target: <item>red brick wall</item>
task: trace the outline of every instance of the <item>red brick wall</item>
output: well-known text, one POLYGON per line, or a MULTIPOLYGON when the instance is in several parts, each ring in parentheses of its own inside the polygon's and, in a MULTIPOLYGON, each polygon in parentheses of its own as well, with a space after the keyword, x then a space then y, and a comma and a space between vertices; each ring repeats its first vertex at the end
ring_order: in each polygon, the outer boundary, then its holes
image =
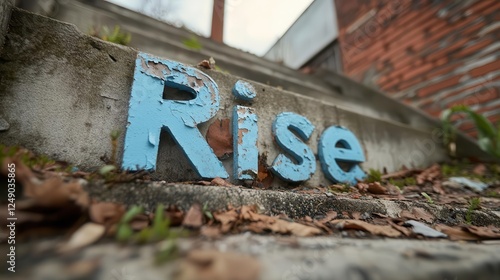
MULTIPOLYGON (((337 10, 339 29, 339 41, 342 54, 343 70, 346 75, 382 90, 390 95, 427 112, 437 118, 441 111, 455 104, 466 104, 477 110, 496 123, 500 118, 500 0, 465 0, 461 1, 443 0, 426 1, 408 0, 335 0, 337 10)), ((461 129, 470 134, 475 135, 473 124, 461 120, 459 124, 461 129)))

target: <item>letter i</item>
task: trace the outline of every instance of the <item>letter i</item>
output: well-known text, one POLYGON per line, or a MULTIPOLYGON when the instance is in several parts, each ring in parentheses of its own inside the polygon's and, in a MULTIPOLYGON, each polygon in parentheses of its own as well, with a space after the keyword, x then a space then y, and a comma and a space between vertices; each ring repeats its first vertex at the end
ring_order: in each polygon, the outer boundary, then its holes
MULTIPOLYGON (((257 178, 258 166, 258 150, 257 145, 258 135, 257 116, 254 108, 238 105, 233 108, 233 131, 234 163, 234 177, 239 180, 254 180, 257 178)), ((240 80, 236 82, 232 90, 235 97, 244 101, 252 101, 256 96, 255 90, 251 84, 240 80)))

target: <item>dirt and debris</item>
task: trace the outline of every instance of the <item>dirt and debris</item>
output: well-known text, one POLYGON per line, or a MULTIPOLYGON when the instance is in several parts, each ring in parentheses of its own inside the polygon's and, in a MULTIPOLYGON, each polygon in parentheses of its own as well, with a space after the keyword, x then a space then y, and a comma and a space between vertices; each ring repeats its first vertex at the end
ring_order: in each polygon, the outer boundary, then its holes
MULTIPOLYGON (((481 242, 485 240, 500 240, 500 228, 493 226, 476 226, 472 224, 472 215, 467 214, 466 223, 453 225, 441 220, 424 208, 416 207, 400 211, 397 217, 361 211, 332 211, 312 217, 308 216, 292 219, 284 214, 273 216, 264 214, 257 205, 246 205, 235 207, 228 205, 223 210, 211 211, 205 201, 194 201, 186 212, 175 205, 157 206, 156 211, 138 206, 128 207, 120 203, 97 201, 86 193, 82 186, 93 179, 102 182, 103 187, 109 188, 125 179, 148 181, 148 175, 138 178, 136 174, 125 174, 113 169, 104 174, 82 172, 67 164, 40 158, 23 149, 2 147, 0 155, 0 177, 4 183, 9 173, 7 165, 13 162, 16 166, 16 208, 17 226, 16 230, 18 241, 31 240, 45 236, 65 236, 53 250, 59 254, 67 254, 106 240, 129 244, 165 241, 158 258, 168 260, 178 253, 175 240, 180 237, 193 237, 216 240, 224 236, 249 232, 262 235, 281 235, 294 237, 329 236, 340 238, 443 239, 454 241, 481 242)), ((467 213, 480 209, 495 211, 500 210, 500 189, 498 167, 481 163, 461 163, 459 167, 449 164, 435 165, 423 170, 411 169, 389 174, 378 174, 370 171, 372 181, 360 182, 355 186, 342 185, 320 186, 313 188, 299 187, 288 191, 299 193, 329 194, 334 196, 358 199, 369 197, 385 200, 397 200, 418 201, 422 203, 451 204, 467 209, 467 213), (448 178, 458 176, 487 183, 489 187, 481 191, 449 183, 448 178)), ((209 279, 216 276, 220 279, 238 272, 234 271, 240 261, 252 267, 251 271, 245 271, 241 279, 255 279, 252 273, 259 270, 259 264, 250 257, 218 252, 192 251, 184 256, 177 279, 209 279)), ((233 185, 219 177, 209 181, 193 182, 199 184, 225 187, 233 185)), ((0 218, 3 227, 8 216, 8 201, 2 200, 0 218)), ((262 183, 271 175, 259 170, 259 183, 254 188, 264 188, 262 183)), ((5 242, 8 237, 3 231, 0 239, 5 242)))
MULTIPOLYGON (((118 203, 93 201, 83 189, 81 184, 88 180, 102 179, 112 185, 114 180, 122 181, 125 176, 118 173, 108 174, 99 174, 85 173, 75 170, 65 163, 59 163, 35 156, 27 150, 3 147, 2 176, 8 176, 7 163, 16 163, 16 179, 21 192, 18 196, 17 205, 17 215, 21 216, 18 228, 21 234, 40 231, 51 233, 65 228, 74 232, 81 226, 91 223, 105 226, 107 233, 116 231, 116 226, 125 214, 127 210, 125 206, 118 203)), ((434 215, 419 207, 400 211, 398 219, 358 212, 346 213, 329 212, 323 217, 305 217, 294 221, 286 217, 273 217, 261 214, 255 206, 246 206, 235 208, 228 205, 226 210, 211 213, 198 203, 194 203, 186 213, 171 204, 165 209, 164 214, 170 221, 170 226, 179 226, 199 230, 210 236, 248 231, 259 233, 272 233, 303 236, 338 233, 343 230, 356 229, 375 235, 391 237, 408 236, 408 226, 404 221, 415 220, 439 228, 434 215)), ((306 188, 298 188, 291 190, 300 193, 326 193, 358 199, 367 195, 390 200, 416 200, 429 203, 429 198, 435 204, 456 204, 472 211, 479 208, 497 211, 500 209, 500 188, 498 184, 498 169, 482 163, 478 164, 469 163, 458 167, 451 165, 434 165, 424 170, 410 169, 390 174, 381 174, 369 173, 378 180, 371 182, 360 182, 354 187, 343 185, 333 185, 328 187, 306 188), (473 174, 475 179, 482 179, 491 185, 481 193, 476 190, 447 183, 447 178, 458 176, 465 176, 473 174), (473 210, 471 204, 472 200, 476 203, 473 210)), ((486 238, 494 238, 498 233, 498 229, 478 229, 466 224, 455 228, 455 231, 467 236, 466 240, 486 238), (490 232, 491 234, 477 234, 482 232, 490 232)), ((141 230, 151 225, 155 214, 144 212, 133 217, 129 222, 133 230, 141 230)), ((211 181, 201 181, 195 183, 218 186, 232 186, 232 184, 220 178, 216 178, 211 181)), ((263 181, 271 175, 260 170, 259 181, 263 181)), ((449 235, 456 239, 456 235, 449 235)))
POLYGON ((198 62, 198 66, 202 67, 206 69, 215 69, 216 63, 215 59, 212 57, 211 57, 207 60, 202 60, 199 64, 198 62))

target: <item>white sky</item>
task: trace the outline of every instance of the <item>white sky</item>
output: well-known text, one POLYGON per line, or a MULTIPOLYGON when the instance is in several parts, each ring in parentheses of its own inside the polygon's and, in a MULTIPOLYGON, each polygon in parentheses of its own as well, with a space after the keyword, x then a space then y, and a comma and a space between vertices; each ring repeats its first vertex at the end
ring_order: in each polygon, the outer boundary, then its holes
MULTIPOLYGON (((253 53, 257 55, 264 55, 267 51, 284 33, 311 3, 314 0, 226 0, 225 15, 224 41, 227 45, 253 53)), ((166 17, 169 21, 179 25, 181 24, 203 36, 209 37, 211 28, 212 10, 213 0, 155 0, 157 1, 170 2, 173 6, 174 12, 168 14, 166 17)), ((144 0, 106 0, 139 12, 144 5, 144 0)))

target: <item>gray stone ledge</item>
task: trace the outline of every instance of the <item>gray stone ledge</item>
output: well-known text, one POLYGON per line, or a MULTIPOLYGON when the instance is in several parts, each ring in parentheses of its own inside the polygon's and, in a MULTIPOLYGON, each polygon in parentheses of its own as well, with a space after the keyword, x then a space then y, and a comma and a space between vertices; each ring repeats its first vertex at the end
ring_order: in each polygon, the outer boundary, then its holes
MULTIPOLYGON (((436 217, 436 221, 450 225, 464 223, 467 210, 453 207, 430 204, 419 202, 391 200, 368 198, 355 199, 342 197, 330 196, 323 194, 302 194, 289 191, 262 190, 250 189, 238 186, 231 187, 209 186, 186 184, 170 184, 162 182, 142 183, 130 183, 111 185, 107 186, 97 182, 91 182, 86 187, 92 197, 97 200, 121 202, 127 205, 140 205, 149 210, 154 210, 157 204, 161 203, 165 205, 175 205, 186 211, 196 202, 207 205, 208 209, 213 211, 225 209, 229 205, 236 207, 244 205, 257 205, 262 212, 271 215, 276 215, 283 213, 292 218, 308 216, 315 218, 333 210, 339 212, 381 213, 396 218, 402 210, 410 210, 417 206, 430 212, 436 217)), ((472 220, 474 225, 482 226, 493 225, 500 228, 500 217, 492 212, 484 210, 477 210, 472 212, 472 220)))

